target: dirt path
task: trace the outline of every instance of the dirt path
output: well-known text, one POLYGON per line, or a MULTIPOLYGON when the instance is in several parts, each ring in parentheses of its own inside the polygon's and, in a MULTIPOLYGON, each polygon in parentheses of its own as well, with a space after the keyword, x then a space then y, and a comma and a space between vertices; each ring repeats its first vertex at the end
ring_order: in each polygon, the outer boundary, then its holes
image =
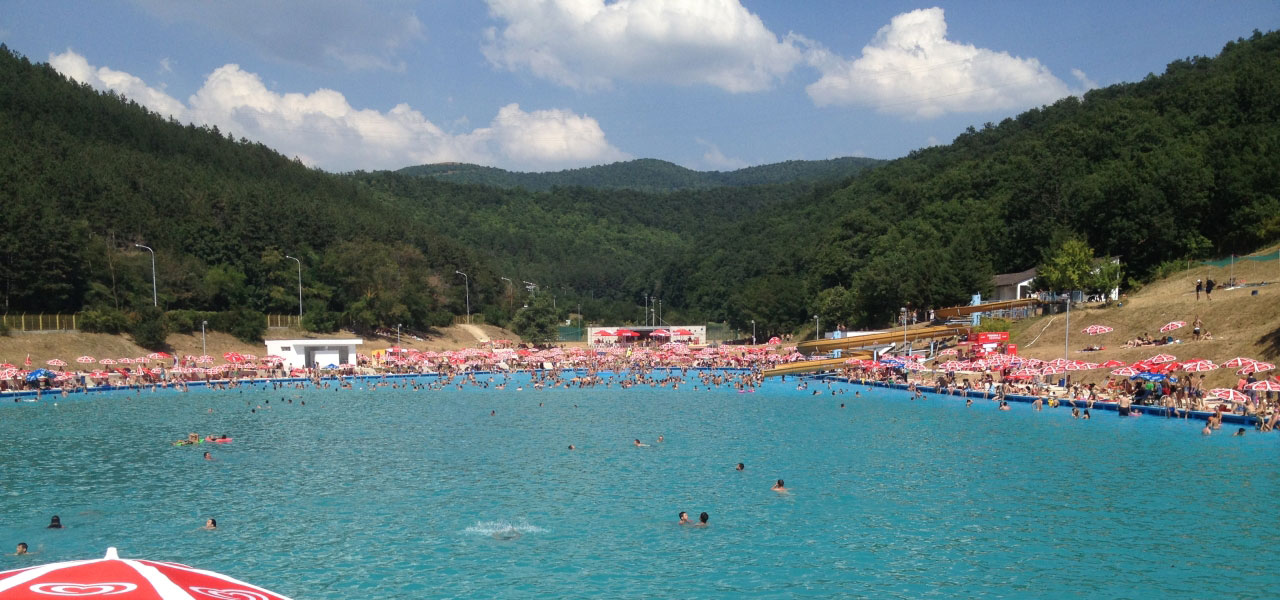
POLYGON ((466 324, 458 325, 463 330, 471 334, 476 339, 477 343, 486 343, 490 341, 489 336, 478 326, 466 324))

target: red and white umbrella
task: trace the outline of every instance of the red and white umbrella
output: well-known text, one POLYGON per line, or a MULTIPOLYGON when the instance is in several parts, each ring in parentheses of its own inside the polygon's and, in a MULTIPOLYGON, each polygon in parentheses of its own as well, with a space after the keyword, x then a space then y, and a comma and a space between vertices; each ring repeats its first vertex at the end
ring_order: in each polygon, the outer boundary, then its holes
POLYGON ((1170 332, 1183 327, 1187 324, 1183 321, 1173 321, 1161 327, 1160 331, 1165 333, 1170 332))
POLYGON ((1124 377, 1131 377, 1136 375, 1140 372, 1132 367, 1122 367, 1111 371, 1112 375, 1124 377))
POLYGON ((133 364, 134 362, 135 361, 131 358, 125 357, 124 358, 120 358, 115 361, 119 364, 133 364))
POLYGON ((1239 403, 1248 401, 1248 397, 1242 393, 1234 389, 1226 388, 1216 388, 1209 391, 1209 396, 1220 399, 1239 403))
POLYGON ((115 360, 109 358, 99 359, 98 363, 101 365, 113 365, 117 364, 115 360))
POLYGON ((958 355, 958 348, 948 348, 943 350, 938 353, 939 356, 954 356, 958 355))
POLYGON ((1159 354, 1150 358, 1145 361, 1154 364, 1159 364, 1173 362, 1177 360, 1177 357, 1167 354, 1159 354))
POLYGON ((767 343, 770 345, 778 345, 782 342, 780 338, 775 336, 770 338, 767 343))
POLYGON ((1275 368, 1274 364, 1262 362, 1256 362, 1244 365, 1244 366, 1236 372, 1242 375, 1247 375, 1252 373, 1270 370, 1275 368))
POLYGON ((1092 325, 1081 331, 1085 333, 1089 335, 1098 335, 1112 332, 1114 328, 1102 325, 1092 325))
POLYGON ((241 356, 245 361, 252 362, 257 360, 257 356, 253 354, 242 354, 241 356))
POLYGON ((173 357, 167 353, 163 352, 154 352, 147 355, 146 358, 152 360, 161 360, 171 358, 173 357))
POLYGON ((1224 362, 1221 366, 1228 368, 1238 368, 1248 364, 1259 362, 1254 359, 1243 357, 1237 357, 1224 362))
POLYGON ((1280 382, 1268 380, 1263 380, 1245 385, 1246 389, 1257 391, 1262 391, 1275 392, 1280 391, 1280 382))
POLYGON ((91 364, 96 362, 96 360, 93 356, 85 356, 77 357, 76 362, 82 364, 91 364))
POLYGON ((198 364, 211 364, 214 362, 214 358, 209 355, 202 355, 194 361, 198 364))
POLYGON ((1116 359, 1112 359, 1100 364, 1101 368, 1114 368, 1127 366, 1127 363, 1116 359))
POLYGON ((229 353, 224 353, 223 357, 227 362, 236 363, 245 361, 245 358, 241 354, 234 352, 227 352, 229 353))
POLYGON ((108 596, 122 600, 289 600, 287 597, 224 575, 175 563, 135 559, 119 559, 115 548, 108 548, 105 558, 60 562, 0 572, 0 600, 79 596, 108 596))
POLYGON ((66 366, 66 362, 60 359, 54 358, 56 359, 51 359, 46 361, 46 365, 58 367, 66 366))
POLYGON ((1188 372, 1205 372, 1215 370, 1220 368, 1219 366, 1207 360, 1201 360, 1182 364, 1182 369, 1188 372))

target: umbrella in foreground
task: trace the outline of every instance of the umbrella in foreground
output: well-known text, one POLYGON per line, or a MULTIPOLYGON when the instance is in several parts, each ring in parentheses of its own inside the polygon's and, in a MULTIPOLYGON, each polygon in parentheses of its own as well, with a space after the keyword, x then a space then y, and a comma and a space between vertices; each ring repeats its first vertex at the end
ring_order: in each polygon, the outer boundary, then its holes
POLYGON ((108 548, 105 558, 54 563, 10 571, 0 572, 0 600, 15 598, 38 598, 52 596, 109 596, 123 600, 153 599, 158 600, 290 600, 284 596, 223 575, 174 563, 119 558, 115 548, 108 548))
POLYGON ((1173 321, 1161 327, 1160 331, 1165 333, 1170 332, 1183 327, 1187 324, 1183 321, 1173 321))
POLYGON ((1101 325, 1092 325, 1082 330, 1082 332, 1091 335, 1096 335, 1108 333, 1114 330, 1112 328, 1107 326, 1101 325))
POLYGON ((1240 403, 1248 401, 1248 397, 1236 390, 1228 388, 1217 388, 1209 391, 1209 396, 1214 398, 1231 401, 1236 403, 1240 403))
POLYGON ((1280 391, 1280 383, 1273 381, 1264 380, 1245 385, 1246 389, 1257 391, 1268 391, 1273 392, 1280 391))

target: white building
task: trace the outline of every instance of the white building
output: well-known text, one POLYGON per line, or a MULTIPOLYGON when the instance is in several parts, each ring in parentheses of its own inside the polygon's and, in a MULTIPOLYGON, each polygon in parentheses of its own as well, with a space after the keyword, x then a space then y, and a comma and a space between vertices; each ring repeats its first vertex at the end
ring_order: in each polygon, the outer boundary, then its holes
POLYGON ((324 367, 330 365, 352 364, 356 362, 357 346, 363 344, 363 339, 287 339, 266 341, 267 355, 276 355, 282 357, 284 369, 324 367))

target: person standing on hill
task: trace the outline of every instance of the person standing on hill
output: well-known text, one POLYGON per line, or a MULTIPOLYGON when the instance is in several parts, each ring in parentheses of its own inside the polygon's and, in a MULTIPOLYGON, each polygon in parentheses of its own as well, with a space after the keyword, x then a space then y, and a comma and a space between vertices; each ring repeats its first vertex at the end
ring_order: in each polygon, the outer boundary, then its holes
POLYGON ((1211 294, 1216 284, 1213 279, 1207 279, 1205 285, 1205 294, 1206 300, 1211 300, 1211 294))
POLYGON ((1197 279, 1195 285, 1196 300, 1198 301, 1200 299, 1200 295, 1203 290, 1203 282, 1201 279, 1197 279))

